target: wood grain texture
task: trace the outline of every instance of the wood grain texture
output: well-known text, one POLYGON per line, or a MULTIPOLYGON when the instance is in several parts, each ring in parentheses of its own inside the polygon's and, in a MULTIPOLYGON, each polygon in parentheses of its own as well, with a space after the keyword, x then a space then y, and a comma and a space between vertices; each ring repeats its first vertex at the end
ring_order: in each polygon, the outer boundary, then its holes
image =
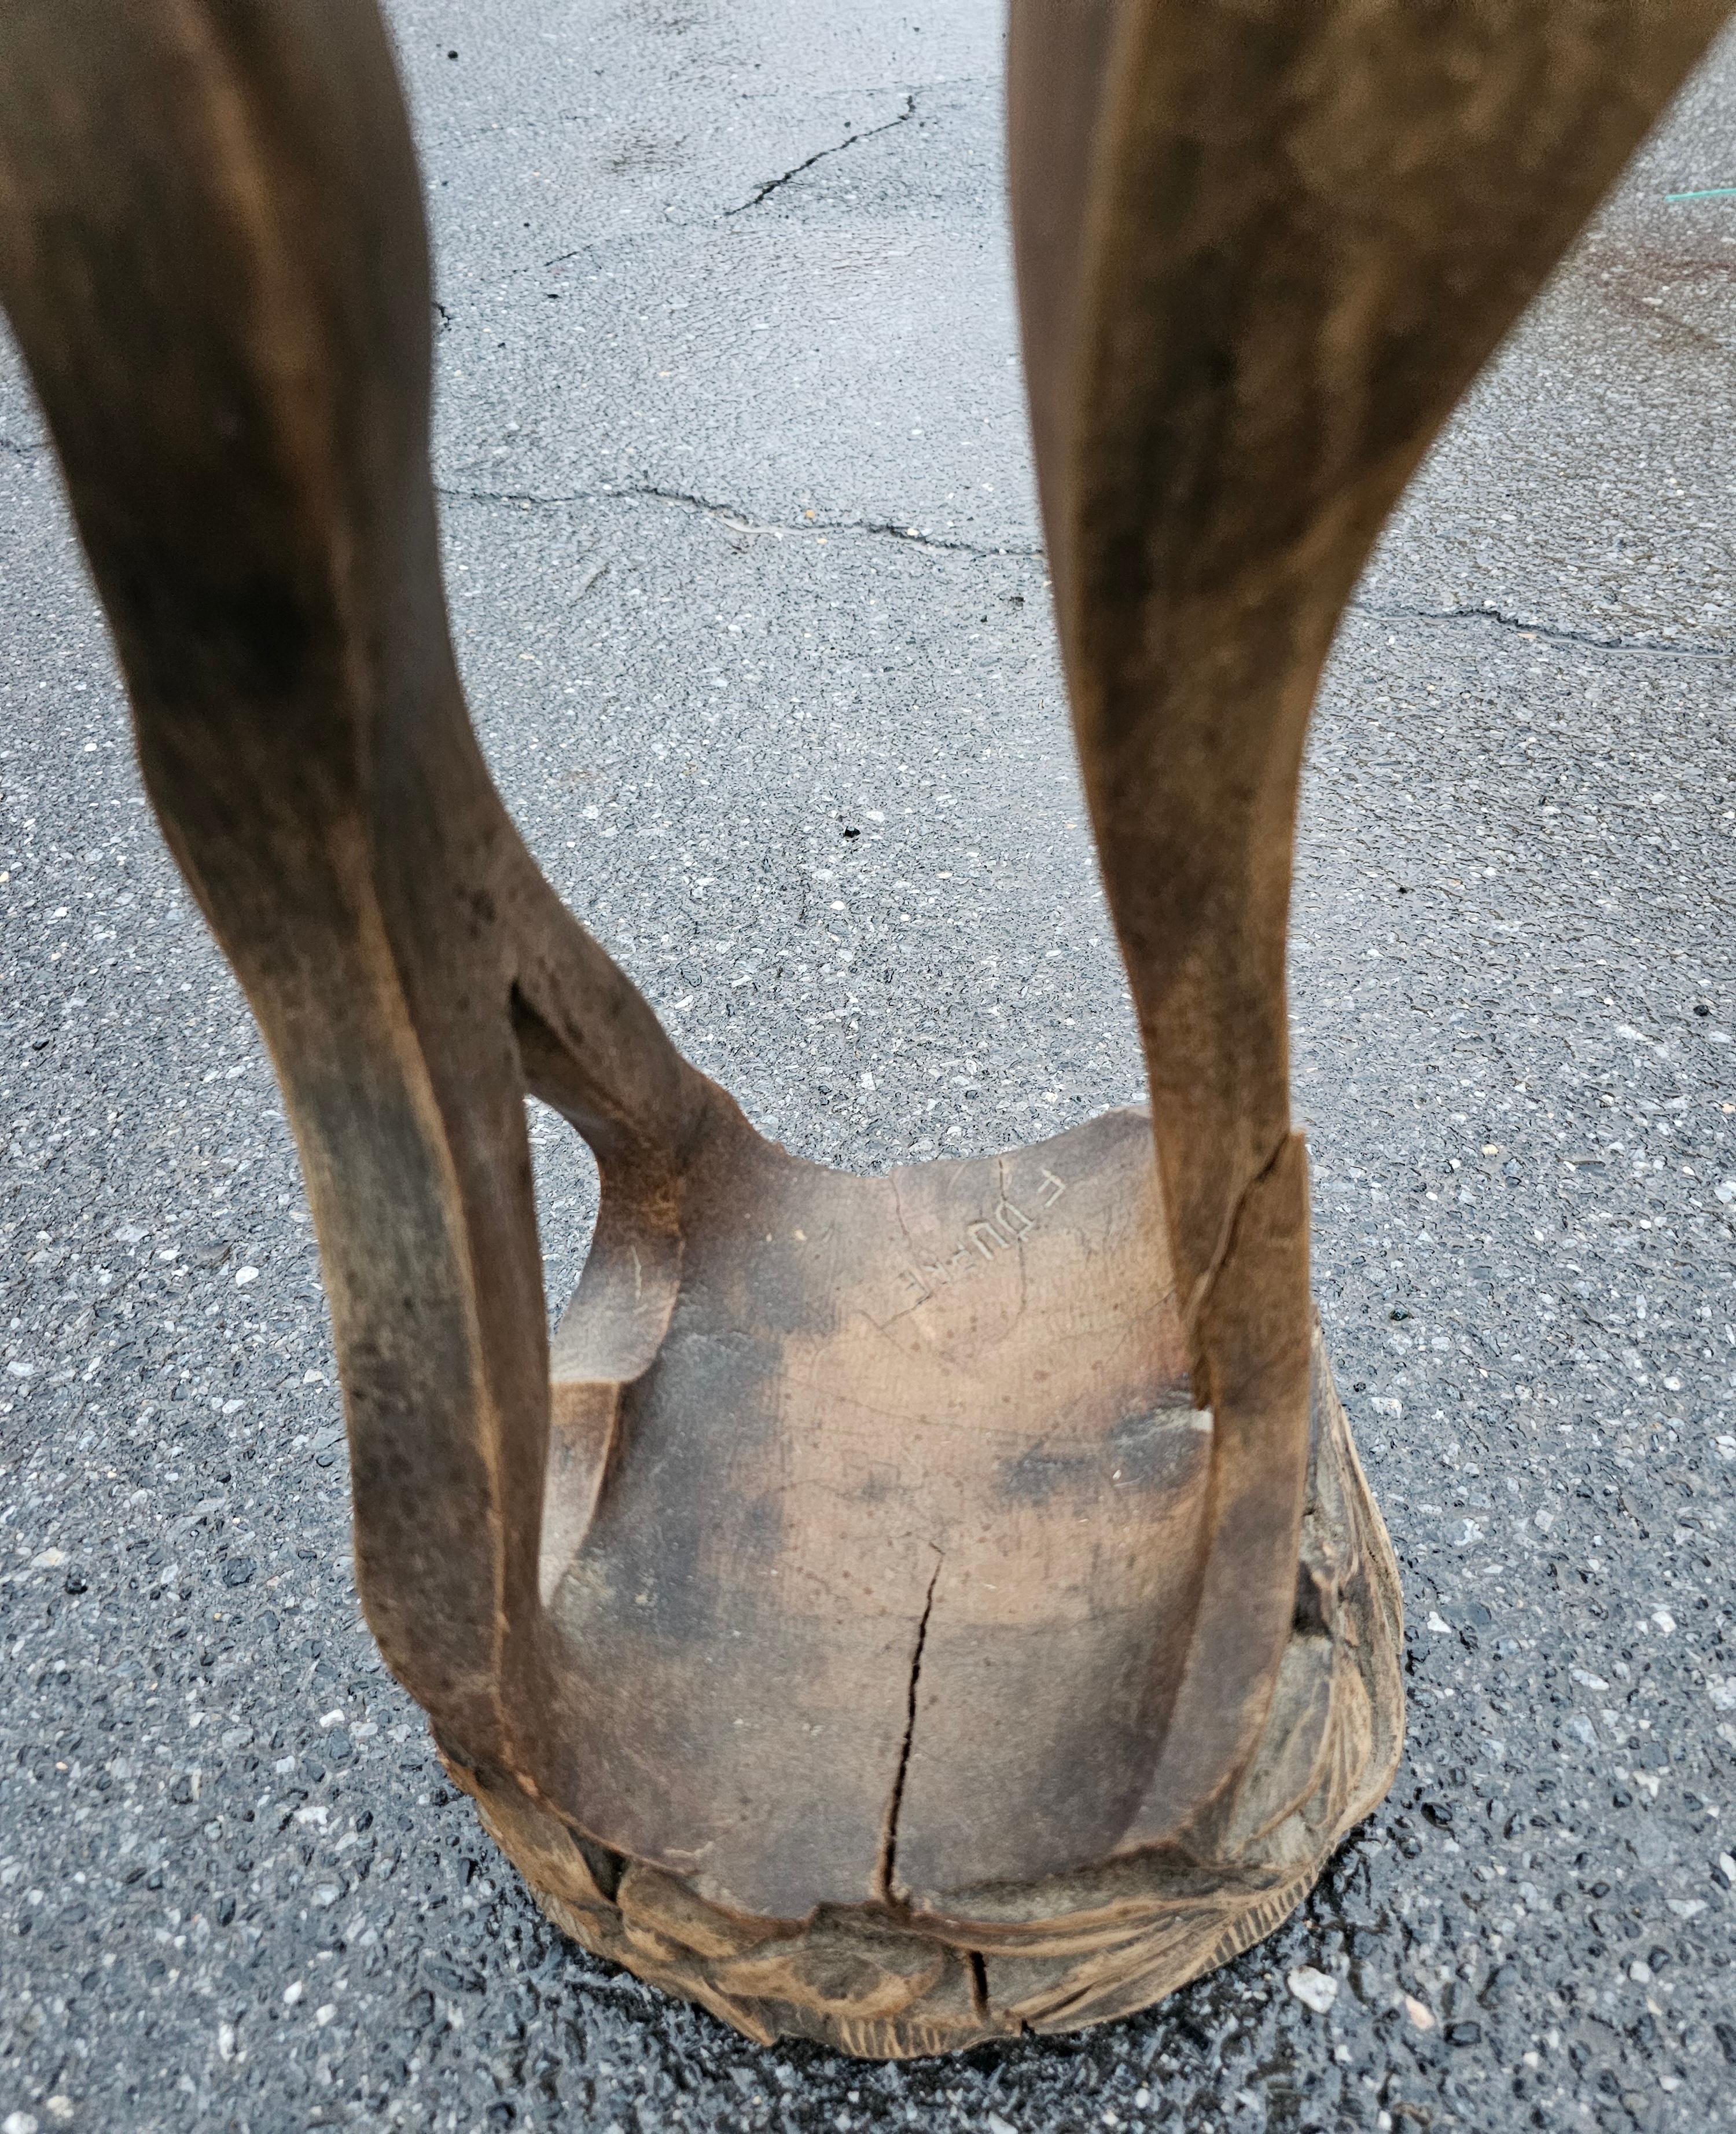
POLYGON ((1402 1724, 1396 1572, 1357 1466, 1309 1306, 1306 1154, 1290 1119, 1283 954, 1304 723, 1333 628, 1383 515, 1456 398, 1536 287, 1725 10, 1699 0, 1014 0, 1010 70, 1015 223, 1041 495, 1081 760, 1150 1069, 1151 1103, 1006 1154, 847 1177, 778 1148, 674 1048, 642 998, 543 882, 488 780, 462 702, 446 616, 428 458, 429 266, 413 156, 385 36, 365 0, 13 0, 0 14, 0 289, 40 394, 129 686, 146 784, 174 852, 260 1019, 306 1167, 345 1388, 360 1594, 383 1654, 541 1901, 571 1934, 747 2030, 895 2055, 1101 2021, 1145 2004, 1271 1929, 1391 1779, 1402 1724), (578 1292, 549 1340, 524 1120, 528 1093, 559 1108, 597 1154, 601 1212, 578 1292))
POLYGON ((1172 1832, 1237 1769, 1260 1727, 1286 1635, 1281 1596, 1298 1514, 1306 1412, 1307 1217, 1299 1151, 1291 1141, 1285 968, 1295 817, 1306 724, 1333 630, 1382 522, 1435 434, 1729 10, 1724 0, 1010 0, 1010 107, 1014 227, 1040 492, 1080 758, 1109 900, 1143 1033, 1157 1156, 1197 1405, 1215 1415, 1218 1477, 1202 1601, 1164 1750, 1126 1842, 1149 1843, 1172 1832))

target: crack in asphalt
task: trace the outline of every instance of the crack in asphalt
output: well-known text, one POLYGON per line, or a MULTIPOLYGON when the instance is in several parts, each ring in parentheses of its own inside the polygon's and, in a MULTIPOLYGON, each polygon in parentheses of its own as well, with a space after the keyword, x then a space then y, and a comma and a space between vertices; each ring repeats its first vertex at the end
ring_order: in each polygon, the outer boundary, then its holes
POLYGON ((778 176, 761 184, 748 199, 723 210, 725 217, 732 217, 753 209, 797 176, 822 162, 866 140, 903 125, 916 114, 915 93, 907 91, 904 109, 890 120, 875 127, 847 135, 842 141, 822 148, 778 176))
POLYGON ((762 523, 751 520, 736 506, 696 493, 653 483, 635 483, 557 493, 498 490, 436 484, 436 495, 449 500, 516 505, 527 508, 555 508, 577 504, 639 500, 667 503, 716 519, 732 533, 744 538, 764 536, 780 539, 791 534, 860 534, 891 538, 931 551, 962 553, 985 559, 997 557, 1039 558, 1045 553, 1041 544, 986 543, 933 533, 891 520, 810 519, 795 522, 762 523))
POLYGON ((1676 657, 1728 659, 1736 656, 1736 648, 1723 648, 1692 643, 1676 645, 1651 640, 1601 636, 1593 632, 1530 622, 1490 606, 1434 610, 1415 606, 1380 606, 1353 598, 1346 610, 1380 621, 1412 620, 1492 625, 1554 644, 1574 645, 1594 649, 1676 657))
MULTIPOLYGON (((668 504, 713 518, 738 537, 782 538, 791 534, 856 534, 895 539, 931 552, 960 553, 982 559, 998 558, 1041 559, 1047 553, 1043 543, 981 543, 934 533, 889 519, 841 519, 760 523, 750 519, 740 507, 702 494, 647 481, 556 493, 490 490, 436 484, 436 494, 447 500, 514 505, 530 509, 552 509, 576 504, 639 500, 668 504)), ((1534 622, 1492 607, 1426 608, 1412 606, 1381 606, 1353 598, 1345 611, 1380 622, 1416 621, 1490 625, 1550 643, 1617 653, 1717 660, 1736 659, 1736 649, 1691 643, 1675 645, 1653 640, 1622 638, 1534 622)))

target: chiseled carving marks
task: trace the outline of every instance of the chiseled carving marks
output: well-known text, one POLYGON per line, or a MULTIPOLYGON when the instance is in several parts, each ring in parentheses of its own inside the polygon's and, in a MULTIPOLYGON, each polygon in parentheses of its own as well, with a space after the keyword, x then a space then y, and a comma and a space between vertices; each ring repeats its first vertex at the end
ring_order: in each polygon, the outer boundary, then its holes
POLYGON ((1030 1215, 1009 1197, 1002 1197, 991 1213, 969 1224, 958 1248, 941 1260, 906 1266, 902 1277, 912 1293, 905 1301, 907 1309, 925 1302, 937 1292, 952 1286, 985 1265, 992 1264, 998 1254, 1015 1251, 1066 1192, 1066 1182, 1045 1165, 1033 1203, 1038 1213, 1030 1215))

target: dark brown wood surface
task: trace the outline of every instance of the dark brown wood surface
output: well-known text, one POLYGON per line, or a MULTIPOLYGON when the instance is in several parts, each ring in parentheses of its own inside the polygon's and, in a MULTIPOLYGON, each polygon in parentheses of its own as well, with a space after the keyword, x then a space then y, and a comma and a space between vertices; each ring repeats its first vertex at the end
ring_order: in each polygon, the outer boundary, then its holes
POLYGON ((1198 1403, 1216 1417, 1218 1483, 1198 1624, 1163 1755, 1128 1842, 1174 1831, 1239 1763, 1261 1721, 1286 1631, 1284 1567, 1292 1553, 1306 1414, 1307 1212, 1304 1155, 1290 1127, 1285 963, 1295 814, 1306 723, 1333 632, 1381 524, 1454 404, 1547 273, 1728 9, 1723 0, 1012 0, 1010 75, 1014 225, 1043 509, 1082 765, 1106 882, 1145 1041, 1157 1156, 1198 1403))
POLYGON ((791 1156, 675 1050, 639 993, 547 888, 490 785, 465 711, 446 617, 428 459, 429 267, 413 156, 384 33, 368 0, 13 0, 0 14, 0 290, 37 386, 130 688, 146 784, 178 861, 250 997, 286 1094, 318 1228, 345 1391, 361 1595, 382 1650, 538 1895, 572 1932, 760 2035, 801 2030, 868 2054, 924 2051, 1124 2013, 1271 1929, 1390 1781, 1401 1731, 1396 1576, 1337 1403, 1309 1301, 1306 1156, 1289 1116, 1285 948, 1295 808, 1307 717, 1333 628, 1381 523, 1430 441, 1727 10, 1703 0, 1013 0, 1010 68, 1014 218, 1042 505, 1083 770, 1149 1065, 1152 1103, 1029 1149, 856 1179, 791 1156), (559 1108, 597 1154, 602 1212, 579 1292, 549 1343, 524 1119, 527 1093, 559 1108))

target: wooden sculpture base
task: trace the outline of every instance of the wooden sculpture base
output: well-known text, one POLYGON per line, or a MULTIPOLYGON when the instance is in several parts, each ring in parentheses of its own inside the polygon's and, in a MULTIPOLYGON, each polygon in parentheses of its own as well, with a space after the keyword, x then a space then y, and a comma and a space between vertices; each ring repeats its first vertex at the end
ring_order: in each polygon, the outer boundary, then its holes
POLYGON ((885 1904, 822 1907, 797 1923, 744 1917, 702 1900, 682 1879, 582 1838, 505 1775, 446 1764, 552 1921, 584 1946, 669 1992, 703 2006, 756 2042, 802 2036, 860 2057, 895 2059, 952 2052, 993 2039, 1080 2029, 1145 2008, 1270 1934, 1303 1899, 1343 1837, 1384 1797, 1396 1769, 1403 1731, 1401 1592, 1391 1546, 1363 1476, 1317 1328, 1309 1485, 1295 1626, 1259 1751, 1238 1784, 1176 1842, 1025 1885, 1007 1884, 956 1891, 944 1909, 885 1904))

